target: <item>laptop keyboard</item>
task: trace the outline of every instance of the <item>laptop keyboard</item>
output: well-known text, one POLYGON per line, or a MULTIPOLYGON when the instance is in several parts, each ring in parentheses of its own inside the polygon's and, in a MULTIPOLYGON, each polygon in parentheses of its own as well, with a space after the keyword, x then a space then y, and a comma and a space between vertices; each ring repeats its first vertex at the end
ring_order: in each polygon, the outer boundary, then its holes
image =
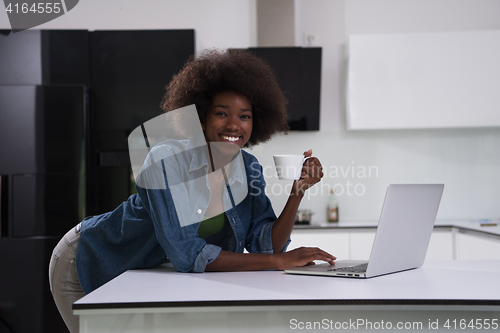
POLYGON ((351 272, 358 273, 365 272, 367 268, 368 263, 367 263, 359 265, 350 267, 334 268, 330 269, 327 271, 346 272, 351 272))

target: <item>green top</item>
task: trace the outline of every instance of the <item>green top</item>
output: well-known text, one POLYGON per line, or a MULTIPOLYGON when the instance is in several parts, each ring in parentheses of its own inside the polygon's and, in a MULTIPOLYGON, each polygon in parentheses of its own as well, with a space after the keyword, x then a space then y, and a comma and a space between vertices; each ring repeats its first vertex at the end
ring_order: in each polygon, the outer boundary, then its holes
POLYGON ((199 226, 197 231, 199 235, 199 237, 204 238, 215 234, 223 229, 224 225, 228 222, 227 217, 225 213, 223 213, 216 216, 202 220, 199 226))

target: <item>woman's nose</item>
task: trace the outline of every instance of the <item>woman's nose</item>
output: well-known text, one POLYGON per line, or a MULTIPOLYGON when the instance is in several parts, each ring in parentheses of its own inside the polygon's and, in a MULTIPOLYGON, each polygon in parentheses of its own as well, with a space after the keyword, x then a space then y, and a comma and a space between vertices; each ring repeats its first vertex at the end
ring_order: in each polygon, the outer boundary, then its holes
POLYGON ((233 129, 233 130, 238 128, 239 126, 239 118, 237 117, 229 117, 227 122, 226 124, 226 128, 229 129, 233 129))

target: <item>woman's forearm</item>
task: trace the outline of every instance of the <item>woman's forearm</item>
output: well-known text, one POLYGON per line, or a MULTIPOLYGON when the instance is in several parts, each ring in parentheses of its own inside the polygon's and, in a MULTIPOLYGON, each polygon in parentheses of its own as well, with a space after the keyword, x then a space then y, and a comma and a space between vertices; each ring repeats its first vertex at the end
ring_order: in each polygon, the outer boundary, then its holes
POLYGON ((294 182, 291 193, 283 210, 279 217, 275 222, 273 226, 272 233, 272 240, 274 253, 281 253, 283 250, 288 240, 293 229, 297 211, 304 194, 303 192, 298 189, 295 182, 294 182))
POLYGON ((336 258, 330 254, 318 248, 313 248, 303 247, 283 253, 271 254, 249 253, 237 253, 225 251, 221 251, 216 259, 211 263, 206 266, 206 271, 254 271, 270 269, 276 269, 280 270, 312 264, 314 260, 321 260, 333 264, 336 258))
POLYGON ((248 253, 237 253, 225 251, 221 251, 218 257, 213 262, 206 266, 206 271, 255 271, 269 269, 276 269, 277 267, 276 261, 272 254, 248 253))
POLYGON ((312 150, 309 150, 303 154, 307 159, 303 166, 301 177, 293 183, 291 192, 287 202, 280 216, 273 225, 272 236, 273 249, 274 253, 278 253, 282 252, 291 234, 295 220, 295 217, 300 203, 307 189, 320 181, 323 176, 323 173, 321 164, 317 158, 312 156, 312 150))

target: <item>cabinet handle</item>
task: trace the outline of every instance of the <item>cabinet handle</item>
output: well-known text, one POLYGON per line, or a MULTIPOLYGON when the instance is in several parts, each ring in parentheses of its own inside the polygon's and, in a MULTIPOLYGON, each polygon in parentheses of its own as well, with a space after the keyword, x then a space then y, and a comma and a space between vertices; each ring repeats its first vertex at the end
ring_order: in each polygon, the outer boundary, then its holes
POLYGON ((7 237, 8 213, 7 215, 8 203, 8 178, 4 175, 0 175, 0 238, 7 237))

